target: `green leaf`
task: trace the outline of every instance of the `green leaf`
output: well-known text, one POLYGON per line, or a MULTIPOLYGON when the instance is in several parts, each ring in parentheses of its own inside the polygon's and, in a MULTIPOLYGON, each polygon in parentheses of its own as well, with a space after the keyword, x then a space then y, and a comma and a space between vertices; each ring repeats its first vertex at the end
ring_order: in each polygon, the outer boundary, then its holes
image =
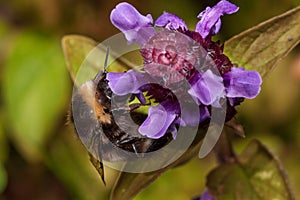
POLYGON ((74 82, 78 71, 79 70, 81 65, 89 53, 97 46, 97 42, 90 38, 78 35, 68 35, 63 37, 62 41, 62 45, 68 69, 71 77, 74 82))
POLYGON ((67 75, 67 71, 64 66, 64 62, 60 47, 57 39, 40 33, 30 32, 22 32, 14 41, 12 45, 10 54, 4 64, 3 74, 3 79, 1 85, 3 93, 4 103, 5 125, 8 131, 8 135, 13 141, 20 153, 29 160, 35 160, 40 159, 47 140, 53 132, 55 126, 62 121, 68 101, 70 89, 70 82, 67 75))
POLYGON ((279 161, 271 154, 269 150, 258 141, 254 140, 249 144, 241 155, 236 158, 236 161, 222 164, 210 173, 207 178, 207 186, 210 193, 214 196, 216 200, 222 200, 226 199, 235 200, 245 199, 258 200, 267 200, 271 199, 284 200, 292 200, 294 199, 290 191, 286 175, 279 161))
POLYGON ((263 78, 270 73, 277 63, 279 61, 283 58, 300 42, 300 6, 283 14, 266 21, 232 38, 225 43, 225 54, 230 57, 230 58, 233 63, 237 63, 249 70, 257 70, 263 78))
MULTIPOLYGON (((79 85, 89 80, 93 79, 96 74, 101 70, 103 70, 107 51, 108 51, 108 47, 107 47, 102 44, 97 42, 90 38, 84 36, 76 35, 66 35, 62 40, 62 45, 69 72, 72 79, 75 84, 79 85)), ((132 68, 135 66, 139 64, 133 63, 132 58, 136 58, 138 51, 129 53, 123 57, 119 57, 114 51, 110 50, 109 51, 108 61, 112 61, 109 66, 109 71, 118 72, 122 72, 132 68)))

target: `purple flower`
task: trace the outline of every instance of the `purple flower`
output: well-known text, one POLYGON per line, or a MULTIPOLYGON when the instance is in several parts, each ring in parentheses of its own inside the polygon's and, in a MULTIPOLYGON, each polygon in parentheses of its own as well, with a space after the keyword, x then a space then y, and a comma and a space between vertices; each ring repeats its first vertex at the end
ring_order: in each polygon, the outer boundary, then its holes
POLYGON ((113 93, 120 96, 128 94, 137 94, 141 92, 140 88, 145 85, 148 84, 147 79, 145 79, 145 77, 143 73, 136 72, 132 70, 122 73, 117 73, 111 72, 107 74, 107 79, 109 82, 108 84, 113 93))
POLYGON ((194 97, 198 100, 199 100, 198 104, 210 105, 214 104, 215 106, 219 107, 219 99, 225 95, 225 89, 223 84, 223 80, 221 76, 218 76, 211 71, 212 70, 208 70, 202 74, 198 73, 197 81, 193 84, 192 83, 191 89, 188 90, 188 93, 194 97))
POLYGON ((145 16, 141 15, 133 6, 125 2, 121 2, 123 3, 118 4, 115 9, 112 10, 110 17, 111 21, 115 27, 116 27, 124 33, 126 38, 130 43, 136 41, 141 44, 145 42, 148 38, 152 36, 154 32, 155 32, 153 28, 146 28, 148 27, 152 27, 153 21, 153 17, 149 14, 145 16))
POLYGON ((193 200, 214 200, 214 198, 209 194, 207 190, 199 197, 194 198, 193 200))
MULTIPOLYGON (((168 133, 172 133, 174 139, 176 137, 178 126, 197 126, 211 117, 211 107, 221 107, 221 104, 228 102, 226 120, 230 120, 236 114, 234 106, 238 105, 246 98, 253 98, 258 95, 262 81, 258 72, 252 71, 246 71, 241 68, 235 68, 228 57, 223 52, 223 48, 219 42, 215 42, 210 39, 209 35, 213 35, 219 32, 221 25, 221 16, 225 14, 231 14, 240 9, 235 5, 225 0, 222 0, 212 8, 208 7, 198 15, 200 19, 196 27, 196 31, 190 31, 183 20, 173 14, 165 12, 156 20, 155 26, 168 29, 155 32, 151 15, 144 16, 139 13, 134 7, 127 3, 122 3, 118 4, 111 14, 111 22, 124 33, 129 43, 135 41, 142 45, 141 54, 144 60, 143 72, 137 72, 130 70, 124 73, 108 73, 107 77, 111 91, 117 95, 133 94, 140 100, 141 104, 146 104, 146 99, 151 100, 150 103, 156 102, 155 106, 151 105, 148 111, 148 116, 138 129, 141 135, 156 139, 161 137, 168 133), (177 97, 181 99, 185 105, 179 105, 177 97), (199 109, 192 106, 195 102, 199 109), (175 91, 176 96, 168 87, 175 91), (215 70, 209 68, 215 65, 215 70)), ((208 192, 205 192, 201 199, 210 200, 208 192)))
MULTIPOLYGON (((170 102, 166 101, 156 106, 151 106, 148 111, 148 116, 147 118, 139 128, 139 130, 140 134, 146 136, 150 138, 156 139, 162 137, 167 131, 176 118, 178 114, 175 112, 178 112, 178 109, 174 108, 172 104, 170 102)), ((176 132, 173 131, 173 138, 176 138, 176 132)))
POLYGON ((196 32, 200 33, 201 34, 202 38, 206 38, 211 32, 214 35, 218 33, 220 29, 221 25, 221 22, 220 17, 225 14, 231 14, 237 12, 239 8, 235 5, 225 0, 221 0, 219 3, 212 7, 213 8, 208 7, 197 16, 201 20, 197 23, 196 28, 196 32))
POLYGON ((233 67, 230 72, 228 72, 223 76, 224 80, 224 84, 226 89, 226 96, 231 98, 236 97, 242 97, 252 99, 257 96, 260 91, 260 85, 262 84, 262 80, 258 72, 256 71, 246 71, 242 68, 237 68, 233 67))
POLYGON ((159 17, 158 18, 155 23, 155 26, 160 27, 164 27, 170 30, 175 30, 179 29, 179 28, 183 30, 187 30, 187 26, 186 26, 185 22, 176 15, 175 15, 171 13, 165 12, 159 17))

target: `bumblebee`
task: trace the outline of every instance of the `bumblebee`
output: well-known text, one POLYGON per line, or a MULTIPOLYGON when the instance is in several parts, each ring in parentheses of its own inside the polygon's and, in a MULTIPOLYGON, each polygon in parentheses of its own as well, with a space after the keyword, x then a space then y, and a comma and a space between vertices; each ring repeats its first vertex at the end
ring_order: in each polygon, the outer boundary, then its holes
MULTIPOLYGON (((147 117, 147 115, 136 110, 140 105, 136 104, 132 106, 128 105, 127 100, 132 98, 129 96, 114 96, 108 84, 106 68, 106 64, 104 64, 104 71, 100 71, 93 80, 88 81, 83 84, 73 93, 72 106, 72 117, 77 134, 83 144, 87 149, 89 153, 91 162, 97 170, 105 184, 104 175, 103 161, 108 161, 112 162, 121 161, 126 161, 143 157, 144 153, 155 151, 167 145, 172 139, 172 133, 166 133, 162 138, 156 139, 151 139, 138 133, 138 126, 142 124, 147 117)), ((106 61, 108 56, 108 52, 107 50, 106 61)))

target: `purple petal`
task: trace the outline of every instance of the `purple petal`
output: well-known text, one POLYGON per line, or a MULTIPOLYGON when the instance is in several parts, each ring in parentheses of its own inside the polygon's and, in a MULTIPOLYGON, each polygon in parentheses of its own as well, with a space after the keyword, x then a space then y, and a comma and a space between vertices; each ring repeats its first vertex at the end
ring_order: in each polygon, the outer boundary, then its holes
POLYGON ((139 128, 139 131, 141 134, 150 138, 156 139, 161 137, 165 134, 169 127, 175 119, 176 118, 176 114, 168 111, 160 104, 156 106, 151 106, 148 111, 148 116, 147 118, 139 128))
MULTIPOLYGON (((139 42, 141 37, 145 36, 144 31, 143 32, 139 31, 143 28, 152 26, 153 20, 152 16, 149 14, 146 16, 141 15, 133 6, 128 3, 124 2, 123 2, 119 4, 118 4, 115 9, 112 10, 110 17, 112 24, 125 34, 126 39, 130 42, 134 42, 135 41, 139 42)), ((152 36, 152 34, 150 30, 154 30, 153 28, 149 28, 146 35, 148 37, 148 35, 152 36)), ((142 39, 146 41, 149 38, 145 39, 142 39)))
POLYGON ((224 96, 224 90, 225 90, 222 77, 218 76, 211 71, 212 70, 207 70, 206 72, 201 75, 201 73, 199 79, 191 87, 188 91, 189 94, 199 100, 202 104, 206 105, 210 105, 214 103, 217 107, 218 103, 218 100, 222 97, 224 96))
POLYGON ((187 107, 185 106, 183 110, 181 112, 181 123, 179 123, 183 126, 197 126, 199 123, 200 110, 199 109, 195 109, 187 107))
POLYGON ((179 123, 183 126, 197 126, 202 122, 205 120, 210 118, 210 114, 208 109, 207 106, 201 105, 200 104, 199 109, 186 109, 186 108, 181 111, 181 123, 179 123))
POLYGON ((206 120, 207 119, 209 119, 211 117, 207 106, 200 105, 200 122, 199 120, 200 123, 206 120))
POLYGON ((209 194, 207 190, 201 195, 202 196, 192 199, 195 200, 214 200, 214 198, 209 194))
POLYGON ((139 89, 144 85, 148 84, 147 80, 144 76, 143 73, 132 71, 134 70, 130 70, 128 71, 123 73, 119 73, 111 72, 107 73, 107 79, 109 82, 108 84, 113 93, 120 96, 128 94, 137 94, 141 92, 139 89))
POLYGON ((201 20, 197 23, 196 28, 196 32, 200 33, 200 35, 204 38, 205 38, 211 33, 214 35, 218 33, 220 29, 221 25, 221 22, 220 17, 225 14, 231 14, 237 12, 239 8, 235 5, 225 0, 221 0, 220 2, 213 7, 212 8, 208 7, 197 16, 201 20))
POLYGON ((242 97, 251 99, 255 97, 259 94, 260 90, 260 85, 262 84, 262 80, 259 73, 256 71, 246 71, 242 68, 237 68, 233 67, 230 72, 227 73, 223 76, 226 89, 226 96, 231 98, 234 97, 242 97))
POLYGON ((128 35, 132 39, 130 40, 127 39, 129 43, 132 43, 130 42, 135 41, 141 45, 142 45, 147 42, 150 38, 154 36, 156 32, 154 28, 155 27, 142 27, 136 32, 133 30, 131 30, 124 32, 125 36, 128 35))
POLYGON ((173 139, 176 139, 177 134, 177 130, 176 125, 179 124, 180 124, 180 119, 179 118, 175 118, 175 119, 171 125, 169 126, 168 131, 169 132, 172 134, 173 139))
POLYGON ((155 23, 155 26, 162 27, 164 27, 168 29, 175 30, 179 29, 180 27, 183 30, 187 30, 187 26, 183 20, 177 16, 171 13, 165 12, 159 17, 158 18, 155 23))
POLYGON ((229 104, 232 106, 236 106, 241 104, 244 100, 244 98, 243 97, 229 98, 231 97, 227 98, 229 100, 229 104))

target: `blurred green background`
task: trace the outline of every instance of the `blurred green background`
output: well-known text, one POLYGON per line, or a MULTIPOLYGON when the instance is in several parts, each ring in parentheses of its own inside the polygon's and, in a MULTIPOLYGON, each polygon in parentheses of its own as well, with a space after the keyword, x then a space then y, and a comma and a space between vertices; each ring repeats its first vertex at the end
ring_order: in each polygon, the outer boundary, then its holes
MULTIPOLYGON (((82 34, 101 41, 119 32, 109 21, 109 13, 119 1, 87 0, 15 0, 5 1, 1 0, 0 5, 0 141, 0 199, 108 199, 109 192, 117 172, 107 170, 108 183, 106 187, 102 184, 99 176, 90 163, 87 154, 76 137, 71 126, 66 125, 72 89, 72 83, 68 73, 60 44, 61 38, 67 34, 82 34)), ((254 100, 245 101, 240 107, 238 117, 245 127, 247 138, 236 140, 236 148, 239 153, 251 138, 258 138, 272 150, 282 161, 290 178, 291 184, 296 196, 300 196, 300 112, 300 45, 287 58, 282 61, 263 84, 261 94, 254 100)), ((185 165, 167 172, 136 198, 146 200, 154 199, 163 196, 176 200, 189 199, 204 191, 205 175, 216 165, 212 154, 203 160, 196 158, 185 165)), ((247 1, 238 0, 232 1, 240 7, 240 11, 236 14, 224 17, 221 32, 219 38, 223 41, 240 32, 269 18, 284 12, 300 4, 298 0, 290 0, 274 2, 273 0, 261 0, 247 1)), ((143 14, 151 13, 155 19, 164 11, 175 13, 185 20, 192 30, 197 22, 197 14, 208 6, 215 5, 217 1, 200 0, 172 1, 136 1, 130 1, 143 14)))

